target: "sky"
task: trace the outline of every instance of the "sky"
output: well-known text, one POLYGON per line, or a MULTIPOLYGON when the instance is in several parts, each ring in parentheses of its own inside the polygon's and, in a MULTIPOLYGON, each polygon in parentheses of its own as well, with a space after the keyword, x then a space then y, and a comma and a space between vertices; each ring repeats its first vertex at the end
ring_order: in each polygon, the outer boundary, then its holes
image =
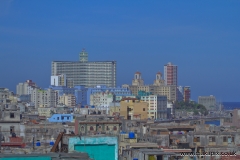
POLYGON ((31 79, 44 89, 50 85, 51 67, 51 61, 78 61, 81 50, 85 48, 89 55, 89 61, 117 60, 117 85, 130 84, 136 71, 140 71, 146 84, 152 84, 158 71, 163 72, 163 66, 169 62, 178 66, 178 84, 184 86, 191 86, 192 99, 197 100, 198 96, 215 95, 218 101, 240 101, 240 76, 239 72, 240 66, 240 0, 203 0, 199 1, 185 0, 155 0, 151 1, 143 0, 123 0, 119 1, 109 0, 95 0, 87 1, 73 0, 69 1, 63 0, 43 0, 39 1, 27 0, 0 0, 0 87, 5 87, 15 92, 18 83, 31 79))

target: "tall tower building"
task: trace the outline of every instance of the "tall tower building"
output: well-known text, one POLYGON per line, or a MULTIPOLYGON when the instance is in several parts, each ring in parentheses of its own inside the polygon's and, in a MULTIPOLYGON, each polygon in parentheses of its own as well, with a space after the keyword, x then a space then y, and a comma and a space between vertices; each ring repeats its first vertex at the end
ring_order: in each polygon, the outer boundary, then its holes
POLYGON ((79 58, 80 62, 88 62, 88 54, 85 50, 84 48, 81 53, 80 51, 79 58))
POLYGON ((168 64, 164 65, 164 75, 165 85, 173 85, 177 86, 177 66, 172 64, 170 61, 168 64))
POLYGON ((116 61, 88 61, 88 54, 84 49, 80 54, 79 61, 54 61, 53 60, 51 70, 52 68, 52 76, 56 76, 58 75, 65 74, 66 75, 67 83, 68 86, 74 86, 82 85, 86 87, 93 87, 97 85, 105 85, 108 87, 116 87, 116 61), (68 81, 68 80, 72 80, 70 81, 74 83, 71 85, 68 81))

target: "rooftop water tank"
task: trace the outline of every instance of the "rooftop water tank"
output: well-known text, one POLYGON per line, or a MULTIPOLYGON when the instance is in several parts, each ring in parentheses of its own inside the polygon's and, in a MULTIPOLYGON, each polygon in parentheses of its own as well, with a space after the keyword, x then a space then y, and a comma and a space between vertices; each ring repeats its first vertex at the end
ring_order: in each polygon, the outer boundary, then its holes
POLYGON ((36 146, 41 146, 41 142, 39 141, 37 141, 36 144, 36 146))
POLYGON ((134 139, 135 137, 135 133, 133 132, 129 132, 129 139, 134 139))
POLYGON ((53 146, 54 144, 54 142, 52 141, 50 141, 50 146, 53 146))

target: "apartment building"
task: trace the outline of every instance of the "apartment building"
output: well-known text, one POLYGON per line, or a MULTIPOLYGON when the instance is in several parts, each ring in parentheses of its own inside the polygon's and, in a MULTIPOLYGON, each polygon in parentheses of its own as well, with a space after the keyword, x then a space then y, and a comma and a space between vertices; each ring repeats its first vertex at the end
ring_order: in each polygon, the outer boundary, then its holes
POLYGON ((79 85, 83 85, 86 87, 93 87, 97 85, 105 85, 109 87, 115 87, 116 85, 116 61, 88 61, 88 54, 84 49, 80 54, 80 61, 54 61, 53 60, 51 69, 52 71, 52 76, 56 76, 58 75, 65 74, 67 79, 72 79, 74 87, 75 86, 79 85))
POLYGON ((112 93, 108 91, 104 92, 98 92, 90 95, 90 105, 95 106, 97 108, 102 109, 106 109, 108 114, 110 104, 115 101, 115 95, 112 93))
POLYGON ((124 119, 132 120, 139 119, 147 119, 148 117, 148 103, 144 102, 141 101, 135 98, 123 98, 120 103, 120 116, 124 116, 124 119))
POLYGON ((173 85, 177 86, 177 80, 178 82, 177 73, 177 66, 172 64, 170 61, 168 64, 164 65, 164 76, 165 84, 168 85, 173 85))
POLYGON ((35 88, 32 93, 31 96, 31 101, 35 104, 35 108, 44 107, 55 107, 57 105, 58 101, 57 97, 57 92, 51 89, 48 89, 44 90, 35 88))
POLYGON ((141 96, 141 100, 147 103, 148 103, 148 118, 155 119, 166 119, 167 117, 167 96, 150 95, 146 96, 141 96))
POLYGON ((74 95, 70 94, 63 94, 63 95, 59 97, 59 102, 57 103, 62 104, 63 104, 69 107, 75 107, 76 105, 76 97, 74 95))
POLYGON ((19 83, 16 87, 16 94, 19 95, 30 95, 32 93, 33 89, 37 87, 36 83, 35 83, 31 80, 27 80, 27 81, 23 83, 19 83))

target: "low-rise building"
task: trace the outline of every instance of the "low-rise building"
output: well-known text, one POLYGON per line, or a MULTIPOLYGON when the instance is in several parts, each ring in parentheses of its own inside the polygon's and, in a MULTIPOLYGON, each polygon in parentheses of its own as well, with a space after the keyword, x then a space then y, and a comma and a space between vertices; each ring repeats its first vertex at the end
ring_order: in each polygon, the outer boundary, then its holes
POLYGON ((60 123, 65 122, 72 122, 73 120, 73 115, 71 114, 54 114, 47 120, 50 122, 62 122, 60 123))

